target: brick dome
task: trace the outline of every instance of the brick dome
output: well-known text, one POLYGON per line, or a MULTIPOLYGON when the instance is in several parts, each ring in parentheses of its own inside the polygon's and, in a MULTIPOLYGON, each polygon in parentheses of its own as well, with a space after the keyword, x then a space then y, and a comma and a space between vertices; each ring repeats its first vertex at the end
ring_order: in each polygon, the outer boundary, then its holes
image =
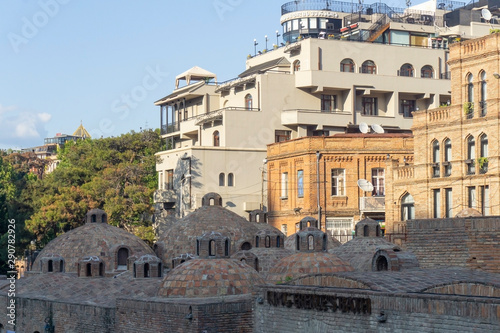
POLYGON ((283 259, 270 270, 266 280, 269 282, 285 282, 288 280, 314 274, 325 274, 339 272, 352 271, 354 270, 349 263, 332 254, 324 252, 299 252, 283 259))
POLYGON ((37 257, 33 264, 33 271, 42 271, 42 258, 47 258, 52 254, 56 254, 64 259, 64 272, 77 273, 77 263, 85 257, 99 257, 103 261, 106 272, 112 272, 118 269, 126 269, 127 262, 127 258, 132 255, 154 254, 150 247, 138 237, 122 229, 107 224, 102 219, 104 212, 99 210, 89 211, 87 215, 88 222, 83 226, 76 228, 57 237, 46 245, 37 257), (96 215, 97 219, 94 221, 92 215, 96 215))
POLYGON ((156 246, 159 250, 157 252, 161 259, 170 267, 173 259, 178 257, 183 254, 197 254, 196 246, 198 238, 209 232, 215 231, 223 237, 227 237, 230 241, 229 248, 229 256, 240 250, 248 250, 255 246, 255 237, 258 231, 263 230, 274 230, 283 235, 280 231, 273 227, 264 223, 250 222, 233 212, 222 207, 222 200, 218 194, 214 193, 209 193, 203 197, 203 206, 197 209, 183 218, 173 223, 159 238, 156 246))
POLYGON ((249 265, 255 269, 264 276, 268 273, 270 269, 276 265, 280 260, 293 254, 294 252, 286 249, 273 247, 268 248, 264 247, 255 248, 255 247, 246 251, 245 250, 239 251, 232 255, 231 258, 241 261, 243 259, 249 265))
MULTIPOLYGON (((344 260, 348 261, 356 271, 371 271, 378 270, 374 266, 374 260, 381 256, 386 257, 389 266, 395 260, 389 257, 395 257, 399 262, 397 270, 404 268, 409 268, 418 267, 418 261, 416 257, 413 253, 407 251, 403 251, 397 246, 381 237, 357 237, 335 249, 334 253, 344 260)), ((391 271, 390 267, 387 268, 391 271)))
POLYGON ((158 296, 169 297, 210 297, 234 295, 249 294, 253 292, 256 285, 265 283, 261 276, 252 268, 246 264, 232 259, 192 259, 176 267, 166 275, 158 292, 158 296))

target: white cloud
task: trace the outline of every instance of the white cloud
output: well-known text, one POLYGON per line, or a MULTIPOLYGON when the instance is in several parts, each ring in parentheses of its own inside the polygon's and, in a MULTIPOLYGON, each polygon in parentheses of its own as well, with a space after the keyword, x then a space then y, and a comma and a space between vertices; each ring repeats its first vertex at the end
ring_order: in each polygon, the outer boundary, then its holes
POLYGON ((0 104, 0 146, 5 147, 11 146, 14 147, 26 147, 42 145, 47 132, 44 127, 45 124, 51 120, 52 116, 48 113, 43 112, 39 113, 31 111, 20 110, 14 106, 9 106, 5 107, 0 104))

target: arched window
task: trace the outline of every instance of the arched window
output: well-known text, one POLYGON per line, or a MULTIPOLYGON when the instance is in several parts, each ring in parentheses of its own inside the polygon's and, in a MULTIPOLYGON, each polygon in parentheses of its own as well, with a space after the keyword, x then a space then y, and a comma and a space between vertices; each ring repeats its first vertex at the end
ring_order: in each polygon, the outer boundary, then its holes
POLYGON ((104 276, 104 265, 101 261, 101 263, 99 263, 99 276, 104 276))
POLYGON ((213 146, 217 147, 220 146, 220 138, 219 131, 214 131, 213 136, 213 146))
POLYGON ((150 277, 150 270, 149 263, 145 263, 144 266, 144 276, 145 278, 150 277))
POLYGON ((88 277, 92 276, 91 271, 91 263, 87 263, 86 266, 86 276, 88 277))
POLYGON ((200 244, 199 240, 196 240, 196 254, 199 255, 200 253, 200 244))
POLYGON ((300 239, 299 235, 296 235, 296 250, 299 251, 300 249, 300 239))
POLYGON ((53 262, 54 261, 50 260, 48 262, 48 272, 53 272, 53 262))
POLYGON ((432 66, 428 65, 421 67, 421 78, 433 78, 434 74, 433 76, 434 72, 432 66))
POLYGON ((270 243, 270 236, 266 236, 265 239, 265 247, 268 248, 272 245, 270 243))
POLYGON ((314 237, 312 235, 308 235, 307 237, 308 245, 308 250, 314 250, 314 237))
POLYGON ((126 266, 128 257, 129 256, 128 249, 124 248, 120 248, 118 251, 117 256, 117 262, 118 266, 126 266))
POLYGON ((253 108, 253 99, 251 94, 247 94, 245 97, 245 109, 250 110, 253 108))
POLYGON ((488 170, 488 138, 486 134, 484 134, 480 136, 480 157, 478 161, 479 167, 480 169, 480 173, 486 173, 488 170))
POLYGON ((473 136, 469 136, 467 139, 467 162, 466 160, 467 166, 467 173, 470 174, 474 174, 475 172, 475 154, 476 156, 475 149, 475 140, 473 136))
POLYGON ((486 72, 482 71, 480 75, 481 81, 481 96, 480 105, 480 116, 484 117, 487 113, 487 101, 486 103, 487 97, 487 91, 486 72))
POLYGON ((473 106, 474 100, 474 92, 473 77, 472 73, 467 76, 467 98, 468 106, 464 107, 467 118, 471 118, 473 117, 474 105, 473 106))
POLYGON ((346 58, 347 59, 343 59, 340 64, 340 71, 343 72, 347 72, 354 73, 354 63, 352 59, 346 58))
POLYGON ((300 71, 300 62, 301 61, 297 60, 293 63, 293 71, 295 72, 300 71))
POLYGON ((447 138, 444 142, 444 176, 447 177, 451 175, 451 169, 452 165, 451 164, 452 154, 452 150, 451 140, 447 138))
POLYGON ((368 225, 365 225, 363 229, 363 235, 364 237, 368 237, 369 235, 369 229, 368 225))
POLYGON ((256 236, 256 242, 255 242, 257 249, 259 246, 259 236, 256 236))
POLYGON ((227 186, 234 186, 234 175, 233 173, 229 173, 228 175, 227 186))
POLYGON ((281 244, 280 243, 280 236, 277 236, 276 241, 276 247, 278 247, 279 248, 281 244))
POLYGON ((413 77, 414 75, 414 69, 412 65, 407 63, 403 65, 402 65, 399 72, 399 76, 413 77))
POLYGON ((96 214, 92 214, 91 217, 91 223, 93 223, 97 222, 97 218, 96 214))
POLYGON ((64 260, 61 260, 60 263, 59 270, 60 272, 64 272, 64 260))
POLYGON ((440 148, 438 140, 434 140, 432 144, 432 163, 433 161, 432 170, 432 176, 435 177, 440 177, 440 164, 439 166, 440 158, 440 148))
POLYGON ((377 271, 387 271, 388 269, 388 263, 387 259, 383 256, 381 256, 377 258, 376 263, 376 267, 377 271))
POLYGON ((107 216, 108 215, 104 214, 102 216, 102 221, 103 223, 107 223, 107 216))
POLYGON ((209 243, 209 256, 215 256, 216 252, 215 245, 215 240, 210 240, 209 243))
POLYGON ((225 175, 224 173, 220 173, 219 176, 219 186, 225 186, 225 175))
POLYGON ((225 255, 226 257, 229 256, 229 241, 227 238, 225 241, 225 255))
POLYGON ((372 74, 376 74, 376 66, 374 62, 370 60, 366 60, 362 65, 362 73, 372 74))
POLYGON ((323 236, 323 243, 322 250, 325 251, 327 250, 327 236, 325 233, 323 236))

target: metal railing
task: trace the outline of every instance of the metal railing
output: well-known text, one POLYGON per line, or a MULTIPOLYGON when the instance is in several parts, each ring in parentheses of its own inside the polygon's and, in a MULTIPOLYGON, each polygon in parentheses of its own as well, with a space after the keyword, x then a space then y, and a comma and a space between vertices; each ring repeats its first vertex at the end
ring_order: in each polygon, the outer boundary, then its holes
POLYGON ((331 110, 311 109, 286 109, 288 110, 283 110, 283 112, 294 112, 313 113, 325 113, 338 114, 351 115, 352 113, 347 111, 335 110, 331 110))

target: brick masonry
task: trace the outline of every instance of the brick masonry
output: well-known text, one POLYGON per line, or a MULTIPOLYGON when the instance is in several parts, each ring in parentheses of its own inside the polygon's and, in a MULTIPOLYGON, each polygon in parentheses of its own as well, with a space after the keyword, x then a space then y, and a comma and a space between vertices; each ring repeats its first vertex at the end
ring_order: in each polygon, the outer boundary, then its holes
POLYGON ((445 266, 454 266, 500 273, 500 219, 496 217, 475 217, 471 218, 437 219, 433 220, 415 220, 407 222, 407 239, 406 248, 416 255, 422 268, 433 268, 445 266))

